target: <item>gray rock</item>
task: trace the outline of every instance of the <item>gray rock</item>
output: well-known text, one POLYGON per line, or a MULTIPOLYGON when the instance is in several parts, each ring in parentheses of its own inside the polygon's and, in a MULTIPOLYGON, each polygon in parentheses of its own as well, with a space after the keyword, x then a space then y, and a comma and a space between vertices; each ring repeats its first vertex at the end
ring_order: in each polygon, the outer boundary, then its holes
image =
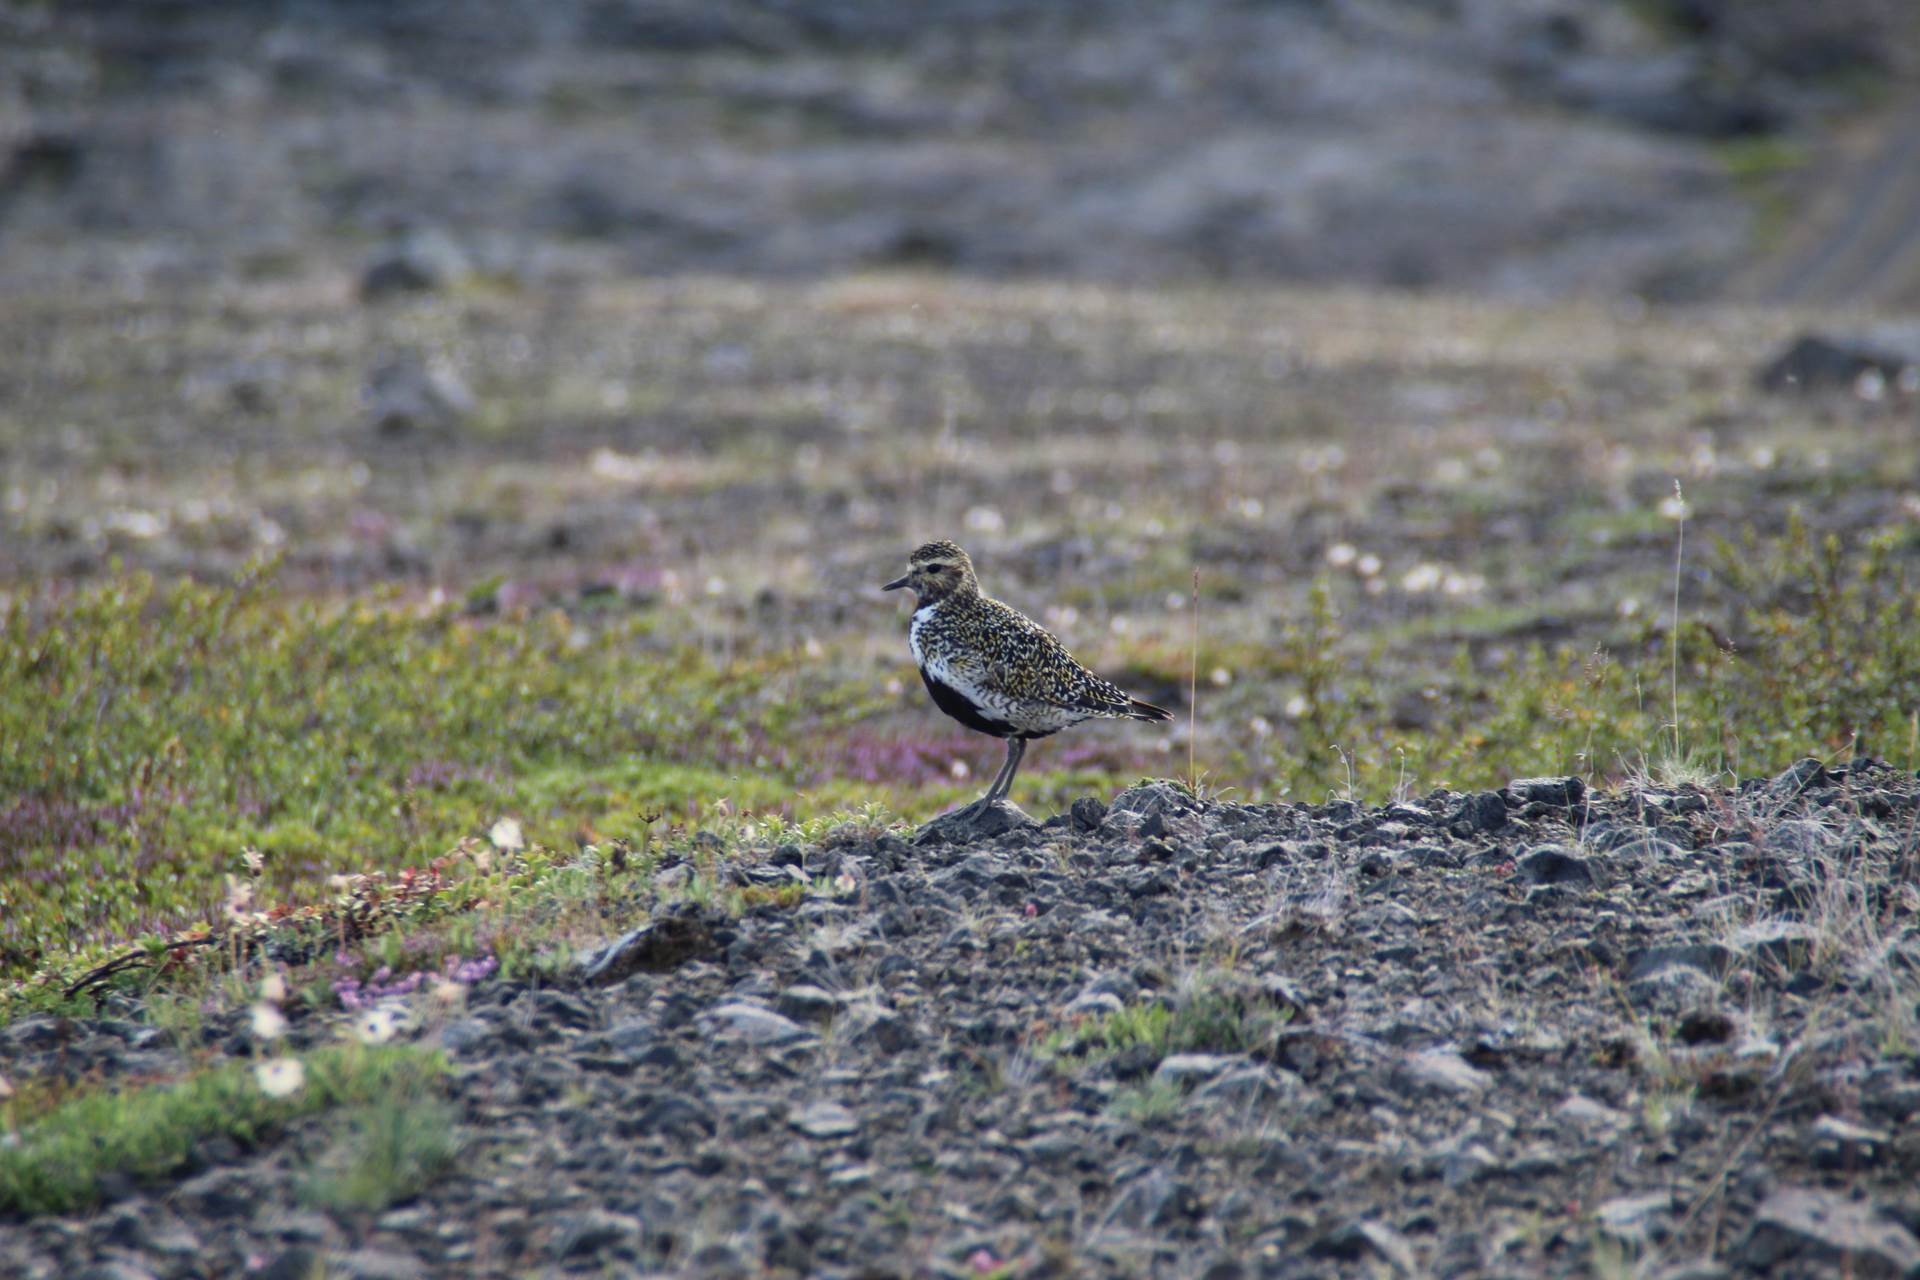
POLYGON ((1155 1071, 1155 1079, 1188 1088, 1218 1076, 1233 1066, 1246 1063, 1246 1059, 1237 1055, 1225 1055, 1188 1053, 1170 1055, 1162 1060, 1155 1071))
POLYGON ((1844 1268, 1857 1277, 1901 1277, 1920 1267, 1920 1243, 1907 1228, 1879 1213, 1871 1204, 1840 1192, 1810 1187, 1783 1187, 1772 1192, 1758 1207, 1750 1233, 1738 1251, 1739 1260, 1768 1274, 1797 1262, 1812 1262, 1844 1268))
POLYGON ((1793 764, 1770 781, 1768 791, 1778 799, 1790 799, 1809 789, 1830 784, 1833 779, 1823 762, 1817 758, 1806 757, 1793 764))
POLYGON ((1765 832, 1761 840, 1761 848, 1768 852, 1806 860, 1834 849, 1841 841, 1841 837, 1817 820, 1794 819, 1781 822, 1765 832))
POLYGON ((1621 1113, 1587 1096, 1576 1093, 1568 1096, 1555 1110, 1556 1117, 1586 1132, 1595 1133, 1607 1131, 1625 1122, 1621 1113))
POLYGON ((408 231, 382 247, 371 260, 362 274, 360 288, 362 299, 373 301, 401 294, 431 292, 447 288, 471 273, 471 267, 466 256, 452 239, 444 233, 430 228, 416 228, 408 231))
POLYGON ((860 1122, 850 1110, 842 1104, 831 1101, 818 1101, 795 1110, 789 1117, 789 1122, 793 1128, 811 1137, 830 1139, 850 1136, 860 1131, 860 1122))
POLYGON ((177 1205, 201 1217, 217 1219, 250 1215, 258 1200, 258 1189, 253 1180, 245 1171, 235 1168, 215 1168, 182 1184, 176 1189, 172 1198, 177 1205))
POLYGON ((1869 1128, 1829 1115, 1820 1117, 1812 1127, 1810 1136, 1815 1162, 1826 1168, 1850 1170, 1872 1166, 1886 1154, 1892 1136, 1883 1131, 1869 1128))
POLYGON ((1634 1006, 1676 1015, 1710 1002, 1717 997, 1721 989, 1720 981, 1699 969, 1688 966, 1674 965, 1657 969, 1629 982, 1626 993, 1634 1006))
POLYGON ((1096 797, 1078 797, 1071 805, 1070 820, 1074 830, 1083 834, 1097 832, 1104 824, 1107 812, 1107 805, 1096 797))
POLYGON ((417 1256, 379 1249, 359 1249, 332 1257, 326 1274, 330 1277, 338 1276, 348 1280, 417 1280, 429 1273, 426 1266, 417 1256))
POLYGON ((759 1005, 731 1000, 715 1007, 702 1016, 716 1037, 732 1038, 758 1045, 779 1045, 809 1038, 813 1033, 783 1016, 759 1005))
POLYGON ((1594 1211, 1596 1221, 1602 1230, 1619 1239, 1634 1243, 1651 1243, 1664 1236, 1669 1228, 1665 1220, 1674 1210, 1672 1192, 1661 1191, 1653 1193, 1613 1198, 1599 1205, 1594 1211))
POLYGON ((1499 792, 1487 791, 1461 797, 1447 812, 1445 821, 1451 832, 1458 838, 1468 838, 1474 835, 1496 831, 1506 826, 1508 818, 1506 805, 1499 792))
POLYGON ((487 1044, 495 1036, 495 1029, 492 1023, 476 1017, 463 1017, 449 1022, 437 1033, 441 1044, 450 1054, 459 1055, 469 1053, 487 1044))
POLYGON ((947 843, 964 845, 980 839, 1004 836, 1016 830, 1037 829, 1038 824, 1018 806, 1006 800, 1000 800, 982 810, 970 806, 940 815, 920 828, 913 836, 913 844, 920 845, 947 843))
POLYGON ((462 425, 477 406, 473 394, 448 362, 405 355, 392 358, 374 368, 368 379, 363 397, 372 429, 384 436, 400 436, 423 432, 440 432, 462 425))
POLYGON ((1076 1016, 1095 1017, 1119 1013, 1125 1006, 1119 996, 1103 991, 1086 991, 1064 1006, 1062 1012, 1069 1017, 1076 1016))
POLYGON ((1198 1216, 1202 1208, 1198 1195, 1189 1183, 1174 1178, 1159 1169, 1154 1169, 1121 1187, 1102 1221, 1103 1229, 1117 1228, 1133 1231, 1167 1227, 1186 1218, 1198 1216))
MULTIPOLYGON (((1756 381, 1763 390, 1776 393, 1800 393, 1856 390, 1864 377, 1877 377, 1885 384, 1897 383, 1909 369, 1920 368, 1920 343, 1910 350, 1898 350, 1883 337, 1868 335, 1832 335, 1809 333, 1799 335, 1784 349, 1757 370, 1756 381)), ((1792 768, 1799 771, 1809 762, 1803 761, 1792 768)))
POLYGON ((912 1049, 920 1042, 920 1034, 912 1021, 895 1011, 870 1002, 861 1002, 847 1007, 836 1024, 836 1030, 850 1045, 873 1048, 884 1054, 897 1054, 912 1049))
POLYGON ((627 1056, 634 1056, 644 1053, 660 1042, 662 1032, 650 1021, 643 1018, 632 1018, 621 1021, 605 1033, 604 1042, 609 1050, 627 1056))
POLYGON ((1440 1164, 1442 1181, 1448 1188, 1458 1188, 1501 1173, 1501 1165, 1497 1157, 1483 1144, 1476 1142, 1467 1142, 1455 1145, 1442 1156, 1440 1164))
POLYGON ((1418 1270, 1416 1257, 1411 1245, 1401 1234, 1382 1223, 1371 1219, 1357 1219, 1343 1224, 1316 1240, 1308 1252, 1315 1257, 1355 1262, 1371 1258, 1387 1265, 1395 1274, 1414 1275, 1418 1270))
POLYGON ((1586 792, 1584 781, 1576 776, 1513 779, 1507 783, 1505 790, 1519 804, 1537 803, 1559 807, 1571 807, 1580 803, 1586 792))
POLYGON ((1789 972, 1798 972, 1810 964, 1819 934, 1813 927, 1791 920, 1775 918, 1755 922, 1736 931, 1729 940, 1735 949, 1750 957, 1777 965, 1789 972))
POLYGON ((1665 970, 1677 967, 1689 968, 1715 978, 1723 977, 1731 968, 1736 955, 1726 947, 1711 943, 1682 943, 1645 948, 1630 952, 1627 958, 1628 980, 1632 982, 1646 978, 1665 970))
POLYGON ((1268 1106, 1278 1103, 1292 1104, 1297 1100, 1303 1086, 1299 1078, 1290 1072, 1254 1064, 1242 1068, 1226 1071, 1197 1088, 1192 1095, 1192 1105, 1197 1107, 1218 1106, 1243 1109, 1268 1106))
POLYGON ((644 1228, 639 1218, 600 1209, 590 1209, 582 1212, 561 1215, 554 1220, 549 1245, 550 1254, 557 1259, 588 1257, 602 1252, 614 1246, 637 1241, 644 1228))
POLYGON ((1395 1078, 1403 1090, 1414 1094, 1427 1093, 1450 1095, 1479 1094, 1491 1084, 1491 1076, 1468 1063, 1454 1051, 1441 1049, 1431 1049, 1405 1054, 1395 1068, 1395 1078))
POLYGON ((324 1280, 328 1273, 326 1259, 318 1250, 306 1245, 295 1245, 277 1254, 259 1271, 254 1274, 257 1280, 324 1280))
POLYGON ((666 973, 694 960, 717 958, 724 954, 727 940, 709 919, 700 915, 668 915, 633 930, 607 944, 593 961, 585 966, 583 976, 592 985, 610 986, 636 973, 666 973))
POLYGON ((1516 869, 1534 884, 1560 884, 1581 886, 1604 885, 1608 878, 1593 860, 1577 856, 1561 848, 1549 846, 1532 850, 1519 859, 1516 869))
POLYGON ((153 1272, 130 1261, 114 1259, 97 1262, 72 1273, 74 1280, 156 1280, 153 1272))
POLYGON ((1178 783, 1166 780, 1154 780, 1126 789, 1115 798, 1111 812, 1136 815, 1142 819, 1157 816, 1183 816, 1199 812, 1200 805, 1191 792, 1178 783))
POLYGON ((782 990, 776 1001, 776 1008, 782 1015, 799 1021, 822 1022, 829 1020, 839 1008, 840 1001, 833 993, 812 984, 797 984, 782 990))

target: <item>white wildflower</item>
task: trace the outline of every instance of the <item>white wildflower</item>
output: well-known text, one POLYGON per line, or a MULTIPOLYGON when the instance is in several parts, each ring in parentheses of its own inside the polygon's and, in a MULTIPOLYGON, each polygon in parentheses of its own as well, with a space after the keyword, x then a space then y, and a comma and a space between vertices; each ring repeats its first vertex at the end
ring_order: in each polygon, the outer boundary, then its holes
POLYGON ((251 1011, 251 1025, 253 1033, 257 1038, 264 1040, 274 1040, 284 1035, 288 1027, 288 1021, 275 1005, 263 1001, 252 1006, 251 1011))
POLYGON ((254 1067, 256 1079, 263 1093, 274 1098, 288 1097, 304 1086, 304 1067, 298 1059, 287 1057, 280 1057, 261 1061, 254 1067))

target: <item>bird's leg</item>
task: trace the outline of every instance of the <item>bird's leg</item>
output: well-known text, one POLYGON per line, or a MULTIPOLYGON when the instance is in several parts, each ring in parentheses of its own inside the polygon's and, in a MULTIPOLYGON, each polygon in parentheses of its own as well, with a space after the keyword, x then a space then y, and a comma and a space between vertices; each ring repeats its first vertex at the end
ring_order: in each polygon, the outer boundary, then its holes
POLYGON ((988 790, 982 797, 966 808, 963 812, 970 814, 979 812, 991 806, 1001 792, 1002 782, 1006 779, 1009 768, 1013 766, 1016 756, 1015 748, 1021 740, 1009 738, 1007 757, 988 790))
POLYGON ((1010 790, 1013 779, 1023 758, 1028 740, 1021 738, 1009 739, 1009 745, 1007 762, 989 793, 989 803, 1004 799, 1010 790))

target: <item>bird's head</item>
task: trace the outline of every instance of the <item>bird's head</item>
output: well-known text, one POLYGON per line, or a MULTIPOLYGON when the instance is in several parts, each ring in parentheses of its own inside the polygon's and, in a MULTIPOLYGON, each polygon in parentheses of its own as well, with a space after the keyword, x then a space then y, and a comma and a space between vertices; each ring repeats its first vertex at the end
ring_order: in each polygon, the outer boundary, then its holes
POLYGON ((970 557, 956 544, 946 539, 925 544, 913 551, 909 558, 909 570, 906 575, 884 585, 883 590, 889 591, 905 587, 912 588, 921 603, 928 603, 956 593, 977 592, 978 587, 970 557))

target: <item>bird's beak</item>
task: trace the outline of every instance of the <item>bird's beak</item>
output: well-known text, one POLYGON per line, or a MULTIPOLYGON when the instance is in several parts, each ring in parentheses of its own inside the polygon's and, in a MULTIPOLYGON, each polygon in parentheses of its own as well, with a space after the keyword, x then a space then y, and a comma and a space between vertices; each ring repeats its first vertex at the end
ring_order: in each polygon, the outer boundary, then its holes
POLYGON ((908 586, 911 574, 901 577, 884 585, 881 589, 884 591, 890 591, 908 586))

